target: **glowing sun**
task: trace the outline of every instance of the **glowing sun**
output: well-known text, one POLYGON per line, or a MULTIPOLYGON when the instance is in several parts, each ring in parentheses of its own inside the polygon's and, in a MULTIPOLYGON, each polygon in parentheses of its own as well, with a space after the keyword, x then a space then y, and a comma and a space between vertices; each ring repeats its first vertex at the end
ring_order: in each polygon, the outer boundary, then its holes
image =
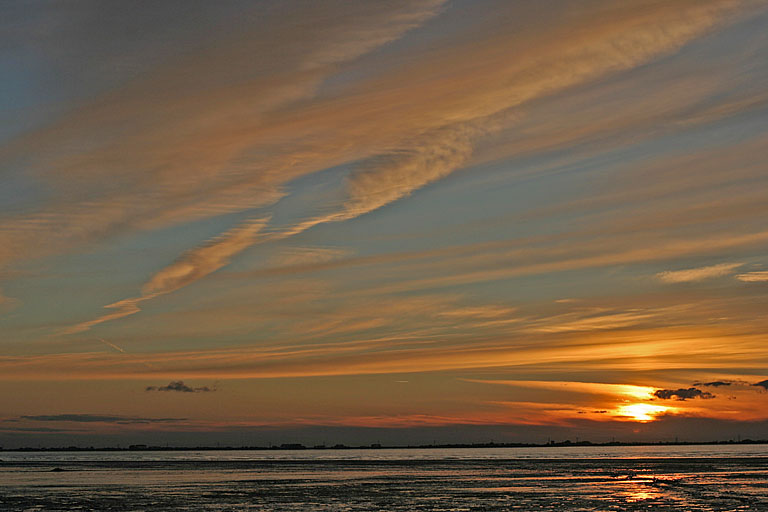
POLYGON ((635 421, 642 422, 647 422, 655 420, 657 416, 669 410, 669 407, 640 403, 633 404, 622 406, 617 409, 617 415, 620 416, 627 417, 635 421))

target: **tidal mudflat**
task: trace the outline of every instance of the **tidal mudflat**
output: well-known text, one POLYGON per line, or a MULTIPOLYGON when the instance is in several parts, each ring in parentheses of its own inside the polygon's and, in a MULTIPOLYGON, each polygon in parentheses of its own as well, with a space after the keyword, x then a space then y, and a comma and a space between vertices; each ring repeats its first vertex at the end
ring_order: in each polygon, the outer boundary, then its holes
POLYGON ((507 510, 675 510, 703 511, 768 510, 768 452, 764 446, 641 448, 637 447, 546 449, 367 450, 186 452, 1 453, 0 461, 0 511, 30 511, 113 510, 118 511, 166 510, 200 511, 273 510, 299 511, 316 510, 362 511, 375 510, 474 511, 507 510))

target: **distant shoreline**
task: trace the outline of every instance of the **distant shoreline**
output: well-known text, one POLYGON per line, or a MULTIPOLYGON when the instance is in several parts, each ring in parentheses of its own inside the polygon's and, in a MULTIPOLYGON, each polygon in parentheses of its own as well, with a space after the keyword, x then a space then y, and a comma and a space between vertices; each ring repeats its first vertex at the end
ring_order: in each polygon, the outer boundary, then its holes
POLYGON ((768 444, 768 439, 754 440, 746 439, 737 441, 719 441, 697 442, 676 441, 662 442, 621 442, 617 441, 600 443, 585 441, 573 442, 569 440, 558 442, 551 441, 547 443, 466 443, 444 444, 406 445, 383 445, 379 444, 357 445, 349 445, 339 444, 331 446, 321 445, 307 446, 297 443, 288 443, 279 445, 263 446, 187 446, 179 447, 136 444, 125 447, 85 447, 73 446, 44 448, 40 447, 0 448, 0 452, 95 452, 99 451, 118 452, 150 451, 154 452, 163 451, 276 451, 333 450, 371 450, 394 449, 467 449, 490 448, 541 448, 564 447, 610 447, 617 446, 621 447, 644 446, 701 446, 724 445, 757 445, 768 444))

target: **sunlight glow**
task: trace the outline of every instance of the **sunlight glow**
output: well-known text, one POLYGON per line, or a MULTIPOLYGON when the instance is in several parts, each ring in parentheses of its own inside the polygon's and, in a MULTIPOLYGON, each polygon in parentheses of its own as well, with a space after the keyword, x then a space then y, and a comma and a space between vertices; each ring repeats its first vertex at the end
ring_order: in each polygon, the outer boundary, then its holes
POLYGON ((647 422, 655 420, 657 416, 669 410, 669 407, 642 403, 636 403, 619 407, 616 412, 616 415, 626 417, 639 422, 647 422))

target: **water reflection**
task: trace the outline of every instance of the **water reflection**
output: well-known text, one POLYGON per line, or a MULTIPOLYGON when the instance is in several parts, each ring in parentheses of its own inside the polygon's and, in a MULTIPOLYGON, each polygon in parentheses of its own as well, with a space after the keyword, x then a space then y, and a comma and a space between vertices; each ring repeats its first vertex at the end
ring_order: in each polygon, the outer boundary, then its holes
POLYGON ((645 480, 630 482, 630 488, 626 490, 622 493, 628 503, 635 503, 650 500, 655 500, 663 497, 663 493, 659 492, 659 491, 648 487, 649 481, 645 480))
MULTIPOLYGON (((175 454, 162 461, 162 454, 120 454, 120 459, 93 454, 68 458, 63 454, 16 454, 4 453, 0 466, 0 510, 286 510, 290 511, 337 510, 445 511, 452 510, 686 510, 691 511, 768 510, 768 457, 740 457, 536 459, 490 457, 484 450, 466 450, 461 458, 449 457, 437 458, 435 449, 429 459, 413 460, 375 452, 375 458, 313 458, 295 451, 293 457, 267 459, 252 451, 250 460, 243 453, 213 454, 190 453, 185 459, 175 454)), ((635 456, 630 449, 624 455, 635 456)))

